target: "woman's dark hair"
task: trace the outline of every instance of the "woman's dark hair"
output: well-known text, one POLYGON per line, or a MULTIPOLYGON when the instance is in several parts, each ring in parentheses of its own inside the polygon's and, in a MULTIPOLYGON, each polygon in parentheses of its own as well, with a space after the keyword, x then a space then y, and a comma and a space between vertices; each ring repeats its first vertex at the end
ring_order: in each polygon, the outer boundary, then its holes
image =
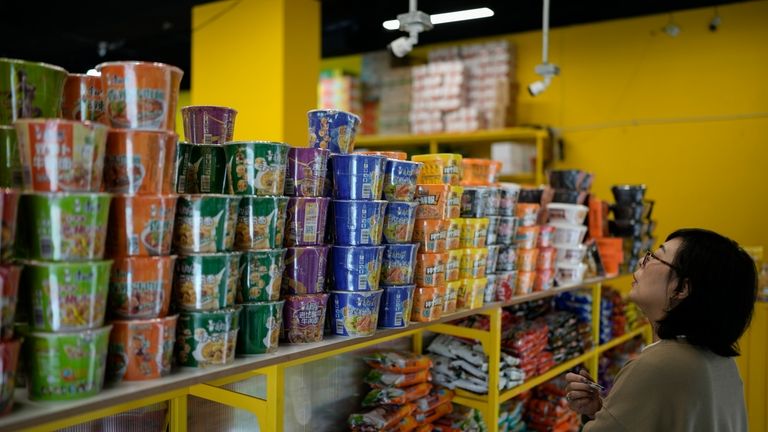
POLYGON ((689 292, 687 297, 667 312, 666 316, 658 322, 658 334, 661 339, 671 339, 684 334, 689 343, 706 348, 721 356, 739 356, 737 341, 748 327, 752 317, 757 293, 757 274, 754 261, 736 242, 714 232, 701 229, 681 229, 670 234, 666 240, 679 238, 682 242, 672 263, 677 268, 671 272, 670 277, 678 277, 678 291, 687 283, 689 292))

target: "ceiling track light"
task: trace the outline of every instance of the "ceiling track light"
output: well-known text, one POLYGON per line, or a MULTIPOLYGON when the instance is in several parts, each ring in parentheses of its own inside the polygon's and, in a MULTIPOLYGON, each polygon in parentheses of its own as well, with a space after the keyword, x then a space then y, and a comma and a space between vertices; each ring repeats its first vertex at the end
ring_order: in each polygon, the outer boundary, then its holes
POLYGON ((408 36, 403 36, 390 43, 388 47, 395 57, 403 57, 407 55, 418 42, 418 34, 432 29, 433 25, 428 14, 417 10, 417 0, 409 0, 409 12, 397 15, 397 20, 399 24, 399 30, 407 32, 408 36))
MULTIPOLYGON (((434 25, 471 20, 490 17, 494 16, 494 11, 487 7, 471 9, 430 15, 431 23, 434 25)), ((396 30, 400 29, 400 23, 397 19, 385 21, 383 23, 383 27, 388 30, 396 30)))
POLYGON ((560 70, 558 66, 548 62, 549 30, 549 18, 550 0, 543 0, 542 25, 542 63, 536 66, 534 72, 543 78, 528 85, 528 90, 531 96, 537 96, 545 91, 549 86, 554 76, 558 75, 560 70))

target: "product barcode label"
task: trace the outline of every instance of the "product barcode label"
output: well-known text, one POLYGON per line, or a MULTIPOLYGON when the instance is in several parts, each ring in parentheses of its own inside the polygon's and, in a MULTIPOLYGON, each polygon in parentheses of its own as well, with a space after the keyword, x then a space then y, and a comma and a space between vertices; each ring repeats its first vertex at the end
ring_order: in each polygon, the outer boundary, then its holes
POLYGON ((363 193, 363 199, 368 199, 372 198, 372 184, 370 183, 364 183, 363 186, 363 190, 362 195, 363 193))
POLYGON ((305 209, 305 222, 303 230, 303 241, 306 243, 317 243, 317 235, 318 215, 319 211, 317 203, 311 202, 306 204, 305 209))
POLYGON ((202 175, 201 178, 201 192, 204 193, 212 193, 211 188, 210 183, 211 185, 211 180, 209 175, 202 175))
POLYGON ((293 196, 295 193, 295 183, 294 179, 290 178, 289 178, 285 180, 285 194, 289 196, 293 196))
POLYGON ((40 241, 41 256, 46 257, 51 257, 53 254, 53 248, 52 243, 50 238, 41 238, 40 241))
POLYGON ((395 320, 394 318, 395 325, 399 326, 404 324, 403 321, 403 313, 401 312, 397 312, 395 315, 395 320))
POLYGON ((356 288, 360 291, 366 291, 367 289, 367 275, 362 274, 358 276, 358 282, 357 284, 358 288, 356 288))
POLYGON ((370 242, 370 233, 371 235, 370 229, 362 229, 361 232, 361 244, 369 244, 370 242))
POLYGON ((206 144, 212 144, 213 142, 213 138, 212 134, 208 133, 204 133, 203 142, 206 144))
POLYGON ((337 319, 336 322, 336 333, 340 335, 344 334, 344 323, 343 319, 337 319))
POLYGON ((139 252, 139 240, 138 236, 134 235, 133 235, 128 238, 128 247, 131 254, 135 254, 139 252))

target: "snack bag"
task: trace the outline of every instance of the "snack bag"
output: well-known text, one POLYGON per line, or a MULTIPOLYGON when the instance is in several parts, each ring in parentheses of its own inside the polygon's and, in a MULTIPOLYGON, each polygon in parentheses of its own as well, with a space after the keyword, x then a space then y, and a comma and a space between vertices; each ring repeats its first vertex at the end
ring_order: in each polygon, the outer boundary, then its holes
POLYGON ((432 364, 431 360, 428 356, 415 354, 410 352, 383 351, 373 353, 362 358, 370 366, 377 369, 389 372, 398 373, 411 373, 430 368, 432 364))
POLYGON ((374 388, 394 387, 399 388, 409 387, 413 385, 432 381, 429 369, 413 373, 407 374, 400 374, 381 371, 377 369, 372 369, 367 375, 363 381, 374 388))

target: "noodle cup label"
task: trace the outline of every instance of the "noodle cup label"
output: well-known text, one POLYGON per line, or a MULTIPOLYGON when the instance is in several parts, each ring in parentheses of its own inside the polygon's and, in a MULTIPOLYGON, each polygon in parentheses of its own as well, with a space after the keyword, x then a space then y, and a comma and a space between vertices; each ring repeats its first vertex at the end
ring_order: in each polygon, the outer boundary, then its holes
POLYGON ((416 261, 416 285, 422 287, 430 287, 443 286, 445 283, 445 267, 448 259, 448 255, 444 253, 427 253, 423 254, 419 254, 416 261))

